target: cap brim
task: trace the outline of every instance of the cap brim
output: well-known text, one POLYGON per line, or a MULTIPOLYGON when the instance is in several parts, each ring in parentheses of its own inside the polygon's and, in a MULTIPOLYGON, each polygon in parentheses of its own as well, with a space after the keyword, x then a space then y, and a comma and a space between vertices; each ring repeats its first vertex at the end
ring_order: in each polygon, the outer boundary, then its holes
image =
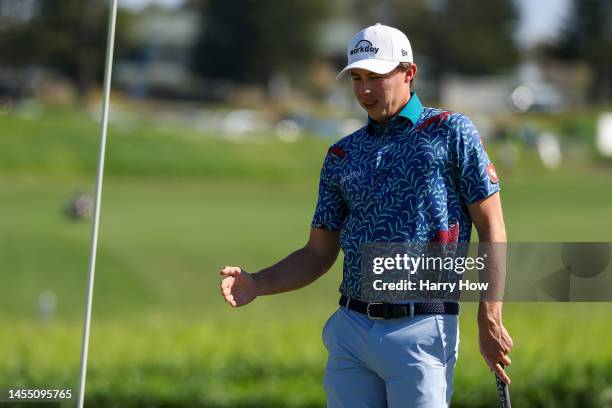
POLYGON ((356 61, 348 65, 337 75, 336 80, 344 77, 347 72, 353 69, 362 69, 370 71, 379 74, 386 74, 390 72, 397 67, 400 63, 396 61, 390 61, 375 59, 365 59, 356 61))

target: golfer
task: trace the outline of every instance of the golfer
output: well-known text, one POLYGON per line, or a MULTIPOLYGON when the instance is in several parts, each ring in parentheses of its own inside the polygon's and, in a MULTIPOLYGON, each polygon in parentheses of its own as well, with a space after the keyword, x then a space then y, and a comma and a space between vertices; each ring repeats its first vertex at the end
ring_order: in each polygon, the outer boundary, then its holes
MULTIPOLYGON (((361 245, 370 242, 469 242, 473 223, 480 242, 506 242, 506 236, 499 194, 499 180, 472 122, 461 114, 425 107, 411 88, 417 70, 409 41, 400 30, 376 23, 352 37, 348 49, 348 64, 337 77, 349 74, 355 98, 368 115, 367 125, 330 146, 321 171, 318 200, 307 244, 272 266, 252 274, 234 265, 222 268, 221 294, 233 308, 246 305, 258 296, 290 291, 307 286, 331 268, 342 248, 344 256, 340 306, 325 324, 322 337, 329 356, 324 381, 328 408, 447 407, 451 400, 453 375, 458 353, 458 304, 451 302, 389 304, 365 303, 361 286, 361 245)), ((479 347, 487 365, 507 384, 510 380, 499 363, 508 366, 512 339, 502 325, 502 302, 481 302, 478 309, 479 347)))

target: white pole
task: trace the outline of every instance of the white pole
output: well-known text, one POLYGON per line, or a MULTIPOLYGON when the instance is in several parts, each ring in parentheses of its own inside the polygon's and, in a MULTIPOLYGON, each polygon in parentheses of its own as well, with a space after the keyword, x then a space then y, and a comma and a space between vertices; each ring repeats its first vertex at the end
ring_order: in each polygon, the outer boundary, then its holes
POLYGON ((84 403, 87 364, 89 340, 94 282, 100 211, 106 142, 107 128, 113 57, 116 16, 117 10, 117 0, 109 0, 110 5, 108 22, 107 43, 105 68, 102 112, 100 134, 100 142, 97 166, 95 198, 94 207, 93 228, 92 228, 89 265, 88 286, 86 301, 86 307, 82 340, 82 349, 80 369, 80 376, 78 398, 78 403, 77 407, 82 408, 84 403))

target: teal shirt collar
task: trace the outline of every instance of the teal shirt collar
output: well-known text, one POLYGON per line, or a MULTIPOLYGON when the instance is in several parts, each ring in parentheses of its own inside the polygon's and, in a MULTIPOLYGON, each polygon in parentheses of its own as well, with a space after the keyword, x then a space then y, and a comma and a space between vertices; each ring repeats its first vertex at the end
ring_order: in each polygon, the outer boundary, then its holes
POLYGON ((413 126, 415 125, 420 117, 423 111, 423 106, 420 101, 416 93, 412 92, 411 97, 409 101, 399 113, 398 115, 406 118, 410 120, 413 126))
MULTIPOLYGON (((411 92, 411 96, 408 102, 402 109, 399 113, 392 117, 387 126, 399 118, 404 118, 409 120, 414 127, 421 115, 423 111, 423 106, 420 101, 416 93, 411 92)), ((373 130, 378 131, 380 128, 377 123, 368 116, 368 121, 367 126, 369 130, 373 130)))

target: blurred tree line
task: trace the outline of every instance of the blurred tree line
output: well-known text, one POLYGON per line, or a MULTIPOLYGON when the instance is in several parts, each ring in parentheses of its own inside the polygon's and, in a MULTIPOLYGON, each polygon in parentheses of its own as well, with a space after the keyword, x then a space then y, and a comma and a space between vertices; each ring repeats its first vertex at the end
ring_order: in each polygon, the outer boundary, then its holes
POLYGON ((477 0, 421 0, 413 1, 391 0, 384 2, 373 2, 366 0, 354 0, 354 13, 363 27, 376 21, 396 27, 408 35, 416 58, 423 57, 434 78, 448 72, 463 74, 491 74, 502 73, 516 65, 518 57, 517 46, 513 37, 518 19, 516 7, 513 0, 498 0, 494 2, 484 2, 477 0))
MULTIPOLYGON (((211 79, 227 79, 238 83, 265 85, 277 71, 289 72, 295 79, 303 76, 310 63, 320 58, 326 44, 321 44, 320 28, 332 21, 350 23, 363 27, 379 22, 397 27, 407 33, 420 68, 434 81, 448 73, 472 75, 506 74, 518 63, 519 52, 513 35, 519 19, 515 0, 497 0, 493 2, 473 0, 389 0, 376 2, 369 0, 296 0, 286 1, 264 0, 187 0, 184 7, 201 16, 201 29, 193 46, 191 69, 195 75, 211 79)), ((101 80, 105 49, 108 0, 23 0, 21 4, 36 3, 40 12, 23 24, 6 24, 1 15, 4 7, 15 0, 0 0, 0 61, 3 66, 23 66, 35 64, 51 67, 74 81, 82 93, 101 80)), ((612 40, 612 3, 607 0, 573 0, 574 10, 563 34, 556 43, 548 46, 547 53, 554 58, 586 61, 594 72, 591 101, 601 101, 612 94, 611 52, 612 40)), ((129 49, 126 34, 133 19, 138 17, 122 10, 118 17, 116 50, 129 49)), ((346 60, 344 54, 336 56, 335 62, 339 66, 346 60)))
POLYGON ((588 98, 592 103, 603 103, 612 99, 612 2, 608 0, 573 0, 572 8, 561 35, 557 42, 544 47, 544 51, 550 56, 564 61, 585 61, 591 69, 592 75, 588 98))
POLYGON ((266 0, 209 0, 195 6, 201 15, 202 27, 199 37, 194 47, 192 65, 195 72, 207 78, 227 78, 243 83, 266 84, 275 71, 298 72, 317 57, 318 31, 330 14, 330 2, 326 0, 294 0, 288 1, 266 0))
POLYGON ((194 52, 193 69, 205 77, 221 77, 250 82, 265 82, 274 68, 298 69, 317 57, 318 32, 322 24, 334 18, 357 22, 361 28, 377 22, 397 27, 407 33, 417 57, 425 57, 432 76, 436 78, 447 72, 470 74, 487 74, 500 73, 514 66, 519 56, 513 36, 518 14, 512 0, 499 0, 490 3, 477 0, 434 1, 430 0, 392 0, 377 2, 369 0, 344 0, 333 3, 323 0, 294 0, 290 2, 280 2, 273 0, 237 0, 230 2, 222 0, 209 0, 198 5, 204 24, 194 52))
MULTIPOLYGON (((50 68, 64 75, 76 84, 79 94, 84 95, 90 87, 95 86, 102 80, 103 75, 106 45, 109 2, 104 0, 32 0, 28 1, 0 0, 0 10, 6 11, 0 22, 0 62, 2 66, 21 67, 36 65, 50 68), (32 13, 29 19, 19 19, 19 15, 26 15, 32 13)), ((119 10, 117 17, 117 24, 115 49, 126 48, 126 28, 130 23, 130 14, 124 10, 119 10)))

